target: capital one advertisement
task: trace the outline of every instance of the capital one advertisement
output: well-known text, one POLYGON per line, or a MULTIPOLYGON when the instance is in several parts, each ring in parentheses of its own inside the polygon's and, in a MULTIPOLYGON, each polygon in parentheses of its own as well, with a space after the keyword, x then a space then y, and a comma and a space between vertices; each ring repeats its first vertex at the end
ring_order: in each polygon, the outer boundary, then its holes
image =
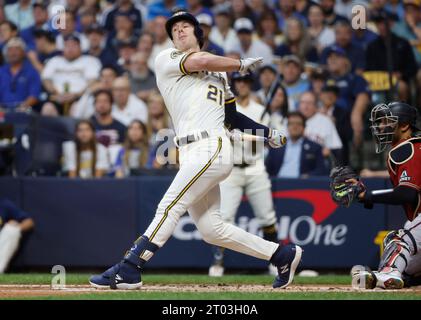
MULTIPOLYGON (((349 268, 356 264, 361 264, 373 267, 377 266, 379 259, 379 247, 374 242, 379 231, 385 230, 386 223, 385 210, 382 205, 377 205, 371 210, 364 209, 361 204, 355 203, 348 208, 338 207, 330 198, 329 182, 328 178, 314 178, 305 180, 285 179, 272 179, 272 193, 277 216, 278 238, 286 243, 292 242, 301 246, 304 250, 301 268, 349 268)), ((157 267, 203 268, 210 265, 212 261, 212 250, 210 245, 204 242, 189 216, 185 214, 180 220, 172 236, 164 247, 158 251, 154 257, 147 265, 152 268, 157 267)), ((143 232, 152 218, 157 205, 169 184, 156 180, 145 183, 148 187, 139 190, 141 212, 138 225, 139 234, 143 232)), ((259 225, 245 196, 237 212, 236 223, 240 228, 255 234, 262 236, 259 225)), ((230 268, 267 268, 267 262, 228 250, 226 250, 225 259, 225 267, 230 268)), ((385 189, 385 182, 381 180, 369 180, 366 185, 371 189, 385 189)))

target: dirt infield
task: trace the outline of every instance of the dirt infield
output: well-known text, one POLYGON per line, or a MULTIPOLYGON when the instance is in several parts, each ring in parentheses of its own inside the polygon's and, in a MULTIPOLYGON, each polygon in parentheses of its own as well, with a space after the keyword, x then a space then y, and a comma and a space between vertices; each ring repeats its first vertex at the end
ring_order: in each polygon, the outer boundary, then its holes
MULTIPOLYGON (((93 288, 88 285, 69 285, 63 288, 55 289, 48 285, 0 285, 0 299, 11 298, 35 298, 51 296, 61 296, 82 294, 116 292, 115 290, 100 290, 93 288)), ((271 292, 278 291, 267 285, 203 285, 144 285, 138 292, 229 292, 242 292, 246 293, 257 292, 271 292)), ((314 292, 318 293, 325 292, 357 292, 361 289, 355 289, 350 286, 330 285, 293 285, 282 291, 287 292, 314 292)), ((421 287, 416 287, 399 290, 393 290, 400 293, 407 292, 405 293, 421 294, 421 287)), ((385 291, 378 289, 381 293, 385 291)), ((124 292, 122 289, 118 292, 124 292)), ((376 290, 371 291, 375 292, 376 290)))

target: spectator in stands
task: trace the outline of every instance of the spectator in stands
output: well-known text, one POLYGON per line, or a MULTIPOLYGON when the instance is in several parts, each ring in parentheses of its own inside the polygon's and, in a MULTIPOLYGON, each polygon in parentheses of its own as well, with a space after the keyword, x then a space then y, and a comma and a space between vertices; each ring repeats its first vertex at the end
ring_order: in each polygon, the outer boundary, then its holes
POLYGON ((94 97, 93 93, 99 90, 106 90, 111 91, 114 80, 117 78, 118 74, 117 70, 111 67, 104 66, 101 71, 99 81, 92 83, 87 89, 82 96, 77 102, 73 104, 70 114, 73 118, 87 119, 91 117, 95 112, 94 103, 94 97))
MULTIPOLYGON (((351 63, 352 69, 355 73, 361 74, 364 70, 366 65, 365 54, 364 49, 356 44, 352 43, 352 35, 353 33, 351 25, 347 22, 339 22, 335 24, 335 38, 336 40, 334 46, 342 48, 345 51, 348 58, 351 63)), ((331 46, 324 49, 321 56, 321 63, 326 65, 327 56, 330 51, 331 46)))
POLYGON ((82 52, 89 50, 89 41, 85 35, 76 31, 76 19, 75 14, 71 11, 66 10, 65 15, 65 28, 59 29, 59 33, 56 38, 56 44, 58 50, 64 51, 65 43, 64 45, 65 39, 71 36, 76 36, 79 40, 82 52))
POLYGON ((102 144, 106 147, 113 145, 122 144, 125 138, 126 131, 126 127, 120 122, 112 117, 112 111, 113 99, 111 91, 107 90, 99 90, 93 93, 94 99, 95 114, 90 119, 95 129, 97 141, 102 144))
POLYGON ((89 50, 84 53, 97 58, 98 58, 103 66, 116 66, 117 56, 116 52, 113 49, 106 45, 105 30, 98 24, 92 24, 86 29, 86 33, 89 43, 89 50))
POLYGON ((308 17, 309 11, 311 6, 315 5, 319 1, 307 0, 296 0, 295 3, 295 8, 296 12, 300 14, 301 16, 309 18, 308 17))
POLYGON ((120 73, 128 73, 130 69, 131 59, 131 58, 135 53, 137 44, 135 40, 134 39, 132 40, 125 41, 121 41, 117 44, 118 52, 117 68, 119 72, 120 73))
POLYGON ((246 18, 250 20, 252 22, 254 17, 253 13, 251 9, 245 0, 232 0, 231 3, 231 9, 232 15, 235 21, 236 20, 242 18, 246 18))
POLYGON ((137 51, 141 53, 145 54, 148 60, 148 68, 150 63, 152 63, 153 65, 153 61, 150 62, 150 58, 154 44, 154 36, 151 32, 145 31, 143 31, 140 35, 138 40, 137 47, 137 51))
POLYGON ((49 98, 52 103, 48 103, 43 106, 42 113, 46 115, 57 115, 61 113, 67 114, 68 110, 73 103, 80 98, 89 85, 97 79, 99 75, 101 67, 101 63, 97 58, 90 56, 81 54, 80 39, 73 34, 65 38, 63 55, 54 57, 48 61, 42 73, 43 84, 49 94, 49 98))
POLYGON ((266 105, 270 100, 274 93, 274 89, 276 85, 279 80, 279 76, 275 65, 271 64, 264 64, 259 70, 259 84, 261 89, 256 92, 256 97, 261 104, 266 105))
POLYGON ((115 31, 108 34, 107 47, 109 47, 116 52, 119 50, 119 44, 124 43, 136 43, 135 46, 136 46, 138 40, 139 32, 135 29, 134 22, 131 17, 128 13, 122 13, 116 13, 115 18, 114 16, 115 31))
POLYGON ((83 33, 86 33, 87 29, 91 27, 93 25, 97 24, 96 13, 95 9, 89 8, 83 8, 81 7, 78 11, 79 23, 79 27, 83 33))
POLYGON ((302 94, 300 98, 299 110, 306 119, 306 123, 305 136, 309 139, 321 145, 323 148, 322 152, 324 157, 333 157, 337 162, 333 163, 340 163, 342 154, 342 148, 343 146, 335 126, 331 119, 327 116, 318 112, 317 101, 315 94, 309 91, 302 94))
POLYGON ((34 24, 29 27, 24 29, 20 31, 20 37, 25 41, 26 45, 29 50, 35 50, 35 36, 34 32, 40 30, 49 30, 48 21, 48 12, 46 3, 42 1, 37 1, 32 5, 33 7, 34 24))
POLYGON ((152 147, 156 145, 158 141, 157 137, 159 134, 160 130, 169 129, 171 128, 169 115, 166 109, 164 101, 161 95, 157 93, 150 95, 148 102, 148 106, 149 114, 147 123, 148 129, 149 143, 152 147))
POLYGON ((413 52, 415 56, 417 62, 420 67, 421 65, 421 53, 420 49, 421 41, 421 0, 403 0, 404 8, 404 19, 394 24, 392 29, 395 34, 409 41, 412 46, 413 52))
POLYGON ((113 6, 108 10, 104 11, 103 16, 104 25, 106 30, 111 33, 115 31, 115 17, 120 14, 124 14, 130 17, 133 22, 134 31, 135 30, 139 31, 142 27, 142 17, 141 10, 133 4, 133 1, 129 0, 117 0, 113 6))
POLYGON ((148 162, 148 166, 156 169, 173 167, 176 163, 177 153, 173 140, 174 134, 168 113, 165 107, 164 101, 161 95, 157 94, 152 94, 148 100, 149 118, 147 123, 148 129, 150 152, 148 162), (161 146, 167 146, 166 155, 169 161, 162 160, 163 154, 159 152, 161 146))
POLYGON ((236 30, 240 43, 240 47, 238 48, 242 58, 253 57, 263 57, 263 63, 273 63, 273 56, 271 48, 259 39, 253 39, 253 33, 254 27, 250 19, 244 18, 240 18, 235 21, 234 25, 234 29, 236 30))
POLYGON ((404 20, 405 18, 405 13, 404 4, 399 0, 390 0, 385 3, 387 1, 377 1, 385 4, 383 5, 385 6, 378 8, 371 8, 372 10, 381 9, 385 9, 389 12, 396 16, 398 20, 404 20))
POLYGON ((148 56, 144 53, 138 52, 133 54, 130 59, 129 76, 132 93, 136 94, 138 98, 144 101, 147 101, 151 93, 157 92, 157 88, 155 75, 149 68, 147 64, 148 56))
POLYGON ((30 215, 16 206, 13 202, 5 198, 0 198, 0 274, 2 274, 6 271, 11 260, 19 248, 19 243, 24 233, 26 233, 34 228, 34 222, 30 215))
POLYGON ((275 55, 282 57, 293 54, 299 57, 301 61, 305 61, 313 63, 318 63, 319 57, 318 59, 317 49, 313 46, 304 24, 300 19, 294 17, 290 17, 285 22, 285 42, 275 49, 275 55))
POLYGON ((3 21, 5 22, 0 23, 0 50, 3 50, 3 48, 6 44, 11 38, 17 37, 18 33, 18 30, 16 25, 12 22, 8 21, 3 21))
POLYGON ((34 50, 28 51, 27 55, 32 64, 41 75, 46 63, 52 58, 61 54, 61 53, 56 47, 55 39, 54 34, 50 31, 41 29, 34 31, 35 45, 34 50))
MULTIPOLYGON (((269 6, 267 1, 263 0, 250 0, 248 4, 253 14, 253 18, 252 19, 256 24, 257 25, 262 18, 262 16, 266 14, 267 12, 271 12, 274 13, 271 7, 269 6)), ((277 26, 277 20, 275 14, 275 20, 277 26)))
POLYGON ((197 17, 198 15, 205 14, 210 15, 212 19, 212 17, 213 15, 211 10, 203 5, 204 0, 186 0, 187 8, 189 12, 193 15, 197 17))
POLYGON ((151 63, 147 63, 153 72, 154 70, 154 62, 157 55, 162 51, 169 48, 173 47, 173 44, 167 33, 165 28, 166 18, 162 16, 158 16, 153 20, 152 27, 152 31, 155 40, 151 55, 149 59, 151 63))
POLYGON ((272 98, 269 104, 269 109, 271 118, 270 119, 270 127, 280 130, 285 133, 287 133, 287 116, 289 111, 288 97, 286 89, 280 84, 279 84, 276 89, 272 98))
POLYGON ((308 91, 310 87, 309 81, 302 77, 303 69, 302 62, 297 56, 293 55, 286 55, 282 60, 282 68, 281 73, 283 77, 282 84, 285 88, 287 92, 289 100, 289 105, 290 111, 296 111, 297 109, 300 95, 306 91, 308 91))
MULTIPOLYGON (((352 41, 353 44, 355 44, 360 47, 365 51, 366 51, 367 47, 372 41, 376 40, 378 36, 376 32, 374 32, 375 28, 369 20, 366 28, 353 28, 352 41)), ((354 16, 358 19, 360 18, 356 16, 360 13, 358 11, 354 11, 354 16)), ((372 12, 378 11, 376 10, 375 10, 371 9, 369 15, 371 16, 372 12)), ((394 19, 398 19, 397 15, 393 15, 394 19)), ((360 0, 356 0, 354 1, 358 1, 360 0)))
POLYGON ((22 30, 31 26, 34 24, 33 8, 32 5, 31 0, 19 0, 12 4, 7 4, 4 9, 6 19, 12 22, 21 30, 22 30))
POLYGON ((275 149, 271 148, 266 159, 266 167, 270 176, 286 178, 306 178, 310 176, 319 176, 328 174, 322 153, 322 147, 318 144, 310 140, 304 136, 306 125, 306 119, 300 112, 293 112, 288 115, 288 138, 286 146, 283 148, 275 149))
POLYGON ((371 20, 375 22, 379 35, 379 37, 368 45, 366 53, 366 71, 383 71, 387 72, 391 69, 398 82, 397 87, 399 95, 399 99, 403 101, 408 101, 409 97, 409 86, 411 79, 413 79, 417 72, 417 65, 411 46, 407 40, 397 35, 390 30, 391 16, 387 11, 384 10, 380 11, 376 11, 371 13, 371 20), (389 36, 391 45, 390 47, 391 53, 389 61, 387 43, 388 38, 389 36))
POLYGON ((228 52, 232 49, 238 49, 240 46, 239 40, 236 31, 232 27, 232 17, 230 13, 229 9, 224 6, 219 6, 215 11, 215 25, 212 29, 209 36, 210 40, 222 48, 224 52, 228 52))
POLYGON ((117 159, 114 166, 115 172, 115 176, 119 178, 126 177, 130 175, 131 170, 141 169, 146 167, 149 154, 149 149, 147 129, 146 125, 139 120, 133 120, 129 125, 127 131, 127 135, 123 145, 118 153, 117 159))
POLYGON ((293 0, 279 0, 275 2, 277 6, 278 7, 276 12, 278 17, 278 24, 281 30, 285 30, 286 24, 287 19, 294 17, 299 19, 305 22, 305 17, 303 17, 300 13, 296 12, 295 5, 295 1, 293 0))
POLYGON ((323 11, 324 15, 324 19, 325 23, 329 26, 333 26, 338 22, 343 21, 347 22, 348 20, 346 17, 339 15, 335 12, 335 0, 320 0, 319 3, 323 11))
POLYGON ((110 167, 107 154, 107 149, 96 141, 95 133, 95 129, 92 123, 87 120, 82 120, 76 125, 75 137, 74 141, 67 141, 63 143, 63 170, 69 177, 73 178, 77 177, 84 178, 99 178, 104 176, 110 167))
POLYGON ((26 47, 22 39, 18 38, 12 38, 7 43, 4 49, 6 56, 6 64, 0 67, 0 105, 4 108, 11 110, 25 111, 34 106, 38 101, 41 90, 41 80, 39 74, 26 58, 26 47))
POLYGON ((116 119, 125 125, 128 126, 130 122, 136 119, 140 120, 146 124, 148 117, 148 110, 146 104, 135 95, 136 94, 131 93, 130 80, 126 77, 119 77, 114 80, 112 87, 113 98, 114 102, 112 115, 116 119))
POLYGON ((257 34, 259 37, 259 39, 265 43, 273 50, 280 45, 284 41, 284 37, 281 30, 279 28, 277 18, 275 13, 271 10, 266 10, 261 13, 257 22, 257 34))
POLYGON ((327 116, 332 120, 335 125, 337 131, 341 140, 343 146, 341 158, 344 164, 349 164, 349 144, 352 139, 352 131, 349 112, 342 108, 338 107, 336 103, 338 98, 339 92, 339 88, 335 85, 325 85, 322 90, 320 97, 320 107, 319 112, 327 116))
POLYGON ((155 1, 149 2, 147 9, 148 13, 148 23, 154 20, 156 17, 161 16, 169 18, 172 14, 174 8, 185 8, 186 6, 186 1, 184 0, 157 0, 155 1))
POLYGON ((214 43, 209 39, 209 35, 213 24, 211 15, 204 13, 202 13, 196 17, 203 32, 203 40, 204 44, 201 50, 209 52, 213 54, 223 56, 224 54, 224 50, 219 46, 214 43))
POLYGON ((417 0, 403 0, 404 8, 404 20, 399 22, 395 23, 392 30, 396 35, 408 40, 412 47, 413 52, 418 66, 418 70, 416 78, 417 86, 417 103, 419 104, 421 101, 421 48, 421 1, 417 0))
POLYGON ((334 31, 330 27, 325 24, 323 10, 319 5, 315 4, 309 8, 308 18, 309 24, 308 31, 310 38, 314 44, 319 54, 321 54, 323 49, 331 45, 335 42, 335 35, 334 31))
POLYGON ((367 82, 362 77, 351 72, 351 64, 345 52, 342 48, 335 46, 329 47, 329 51, 327 55, 327 61, 328 77, 327 82, 330 84, 335 84, 340 88, 339 98, 337 102, 337 106, 344 108, 351 113, 351 124, 353 131, 353 140, 354 146, 358 147, 362 144, 364 126, 363 121, 366 110, 370 101, 370 91, 367 82))
POLYGON ((328 75, 327 71, 323 69, 315 69, 310 75, 309 80, 310 78, 310 85, 311 89, 310 90, 319 98, 322 91, 322 89, 325 85, 328 75))
MULTIPOLYGON (((337 0, 335 4, 335 5, 334 9, 337 14, 347 18, 347 19, 351 20, 352 18, 352 9, 357 5, 362 5, 367 8, 368 4, 368 0, 337 0)), ((383 0, 382 0, 382 1, 386 2, 383 0)))

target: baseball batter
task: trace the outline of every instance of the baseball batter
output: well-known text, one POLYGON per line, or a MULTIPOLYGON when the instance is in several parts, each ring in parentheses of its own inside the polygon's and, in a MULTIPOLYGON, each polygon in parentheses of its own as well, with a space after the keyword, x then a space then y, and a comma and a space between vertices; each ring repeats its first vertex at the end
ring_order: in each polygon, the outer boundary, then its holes
POLYGON ((377 144, 376 152, 384 151, 388 145, 392 145, 387 161, 388 170, 394 189, 369 191, 357 177, 353 177, 347 168, 336 168, 332 174, 333 196, 335 200, 345 204, 356 197, 363 203, 366 208, 372 208, 373 204, 378 203, 397 205, 402 205, 409 221, 403 229, 391 232, 384 238, 384 251, 377 271, 365 270, 357 270, 353 275, 353 283, 361 287, 372 289, 376 287, 387 289, 400 289, 404 287, 406 277, 408 286, 413 278, 421 273, 421 166, 421 137, 416 126, 417 111, 415 107, 402 102, 394 102, 387 104, 380 104, 374 107, 371 112, 371 128, 377 144))
POLYGON ((240 60, 217 56, 200 51, 203 41, 203 34, 195 17, 186 11, 177 11, 167 21, 166 30, 176 47, 160 52, 155 61, 157 84, 172 119, 176 133, 175 142, 179 148, 180 158, 180 168, 172 183, 159 204, 154 218, 144 234, 137 239, 122 261, 100 275, 92 276, 90 282, 95 288, 136 289, 142 287, 141 272, 145 264, 172 234, 181 216, 188 211, 204 240, 211 244, 227 248, 271 262, 278 268, 278 274, 272 286, 283 288, 291 283, 296 269, 301 259, 302 249, 295 245, 282 245, 267 241, 223 221, 220 212, 220 194, 219 183, 229 175, 233 166, 233 150, 223 125, 232 128, 262 130, 270 145, 274 147, 282 147, 284 138, 279 132, 258 124, 235 110, 235 100, 227 83, 226 71, 239 71, 243 73, 255 70, 263 61, 259 58, 251 58, 240 60))
MULTIPOLYGON (((276 225, 276 218, 271 191, 271 183, 265 168, 263 156, 263 150, 258 149, 254 141, 242 141, 238 143, 235 142, 234 165, 233 169, 227 179, 220 183, 221 195, 221 214, 225 222, 234 224, 236 214, 244 193, 246 194, 259 224, 263 232, 263 238, 276 243, 278 242, 276 225)), ((264 106, 254 101, 251 96, 251 88, 253 81, 252 75, 242 75, 238 73, 233 73, 232 80, 237 96, 237 110, 255 121, 267 126, 270 121, 270 117, 267 113, 261 118, 265 110, 264 106)), ((223 248, 218 247, 214 249, 214 261, 212 265, 209 269, 209 276, 217 277, 224 275, 224 269, 223 260, 224 252, 223 248)), ((272 274, 276 274, 276 269, 271 264, 268 271, 272 274)))

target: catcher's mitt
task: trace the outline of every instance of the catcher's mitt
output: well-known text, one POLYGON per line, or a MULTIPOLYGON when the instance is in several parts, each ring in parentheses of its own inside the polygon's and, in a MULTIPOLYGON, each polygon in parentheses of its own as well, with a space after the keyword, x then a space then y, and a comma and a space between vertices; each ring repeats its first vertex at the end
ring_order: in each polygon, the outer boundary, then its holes
POLYGON ((347 166, 340 166, 332 169, 330 175, 331 181, 330 186, 332 199, 337 203, 348 208, 351 204, 357 197, 360 193, 365 191, 366 189, 359 176, 353 171, 351 167, 347 166), (351 182, 350 179, 357 180, 351 182))

